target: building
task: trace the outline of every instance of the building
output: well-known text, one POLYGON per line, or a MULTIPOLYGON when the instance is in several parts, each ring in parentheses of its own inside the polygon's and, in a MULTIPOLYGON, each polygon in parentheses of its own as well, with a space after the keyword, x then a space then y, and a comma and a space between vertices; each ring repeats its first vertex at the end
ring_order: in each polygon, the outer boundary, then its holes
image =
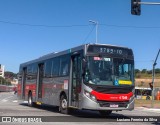
POLYGON ((3 77, 4 79, 4 72, 5 66, 0 64, 0 77, 3 77))
POLYGON ((14 78, 11 82, 12 86, 17 86, 18 84, 18 79, 16 79, 14 78))

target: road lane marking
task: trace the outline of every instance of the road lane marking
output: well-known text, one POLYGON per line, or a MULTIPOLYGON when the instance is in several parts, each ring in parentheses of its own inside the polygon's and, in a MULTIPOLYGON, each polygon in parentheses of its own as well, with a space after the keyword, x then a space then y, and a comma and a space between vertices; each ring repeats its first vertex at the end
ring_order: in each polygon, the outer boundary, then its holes
POLYGON ((8 97, 1 100, 0 99, 0 103, 7 102, 8 100, 9 99, 14 97, 15 96, 10 96, 8 97))
POLYGON ((0 101, 4 102, 7 102, 9 100, 4 99, 0 101))
POLYGON ((159 109, 157 110, 158 109, 147 108, 141 107, 139 107, 134 110, 141 111, 139 110, 146 112, 151 112, 158 113, 159 115, 160 111, 159 109))
MULTIPOLYGON (((9 96, 9 97, 2 99, 2 100, 7 99, 14 97, 15 96, 9 96)), ((0 100, 0 101, 1 101, 1 100, 0 100)))
POLYGON ((18 100, 14 100, 13 102, 18 102, 18 100))
POLYGON ((23 103, 28 103, 28 101, 23 101, 23 103))

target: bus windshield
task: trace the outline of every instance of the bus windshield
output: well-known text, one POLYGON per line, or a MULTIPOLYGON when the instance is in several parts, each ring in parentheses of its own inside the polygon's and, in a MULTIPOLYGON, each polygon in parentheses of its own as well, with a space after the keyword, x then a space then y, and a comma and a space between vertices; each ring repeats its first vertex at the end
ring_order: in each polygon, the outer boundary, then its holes
POLYGON ((123 85, 132 85, 133 77, 133 60, 130 60, 122 58, 116 58, 100 57, 90 56, 88 57, 87 58, 87 64, 85 72, 84 81, 90 84, 101 85, 116 85, 114 86, 123 85))

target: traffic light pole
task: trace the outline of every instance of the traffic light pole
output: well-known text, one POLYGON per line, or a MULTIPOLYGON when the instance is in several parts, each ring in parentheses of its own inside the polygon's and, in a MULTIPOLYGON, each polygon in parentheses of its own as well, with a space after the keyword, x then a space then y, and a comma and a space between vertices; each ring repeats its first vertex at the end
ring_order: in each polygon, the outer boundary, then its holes
POLYGON ((153 64, 152 77, 152 83, 153 87, 152 92, 152 101, 151 105, 152 109, 154 106, 154 86, 156 85, 154 85, 155 71, 155 66, 158 64, 156 63, 160 52, 160 48, 159 50, 155 60, 153 64))
POLYGON ((134 4, 138 4, 149 5, 160 5, 160 2, 134 2, 134 4))
POLYGON ((141 15, 141 5, 160 5, 160 2, 141 2, 141 0, 131 0, 131 14, 136 15, 141 15))
MULTIPOLYGON (((146 5, 160 5, 160 2, 141 2, 141 0, 131 0, 131 14, 136 15, 141 15, 141 4, 146 5)), ((153 65, 152 76, 152 83, 150 83, 150 88, 152 86, 153 87, 152 90, 152 98, 151 107, 154 107, 154 87, 155 87, 154 83, 155 71, 155 67, 157 63, 156 62, 158 58, 160 52, 160 48, 158 52, 158 53, 153 65)))

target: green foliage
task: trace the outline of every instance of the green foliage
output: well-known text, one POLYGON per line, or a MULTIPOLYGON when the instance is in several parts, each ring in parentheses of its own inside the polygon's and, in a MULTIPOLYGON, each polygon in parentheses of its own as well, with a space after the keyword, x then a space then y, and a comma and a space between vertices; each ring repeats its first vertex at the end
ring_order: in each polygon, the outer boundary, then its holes
POLYGON ((143 73, 147 73, 147 69, 144 69, 140 72, 143 73))
POLYGON ((5 83, 5 79, 2 77, 0 77, 0 84, 4 84, 5 83))
MULTIPOLYGON (((143 70, 135 69, 135 78, 152 78, 152 70, 142 69, 143 70)), ((155 76, 156 78, 160 78, 160 68, 156 68, 155 71, 155 76)))
POLYGON ((6 71, 4 74, 4 75, 6 79, 11 78, 9 79, 17 78, 17 74, 14 73, 9 71, 6 71))
POLYGON ((160 73, 160 68, 156 68, 158 69, 155 69, 155 73, 160 73))
POLYGON ((2 77, 0 77, 0 84, 5 85, 11 85, 11 82, 6 79, 5 79, 2 77))
POLYGON ((152 74, 152 70, 148 70, 147 72, 148 74, 152 74))
POLYGON ((135 72, 136 74, 142 72, 138 69, 135 69, 135 72))

